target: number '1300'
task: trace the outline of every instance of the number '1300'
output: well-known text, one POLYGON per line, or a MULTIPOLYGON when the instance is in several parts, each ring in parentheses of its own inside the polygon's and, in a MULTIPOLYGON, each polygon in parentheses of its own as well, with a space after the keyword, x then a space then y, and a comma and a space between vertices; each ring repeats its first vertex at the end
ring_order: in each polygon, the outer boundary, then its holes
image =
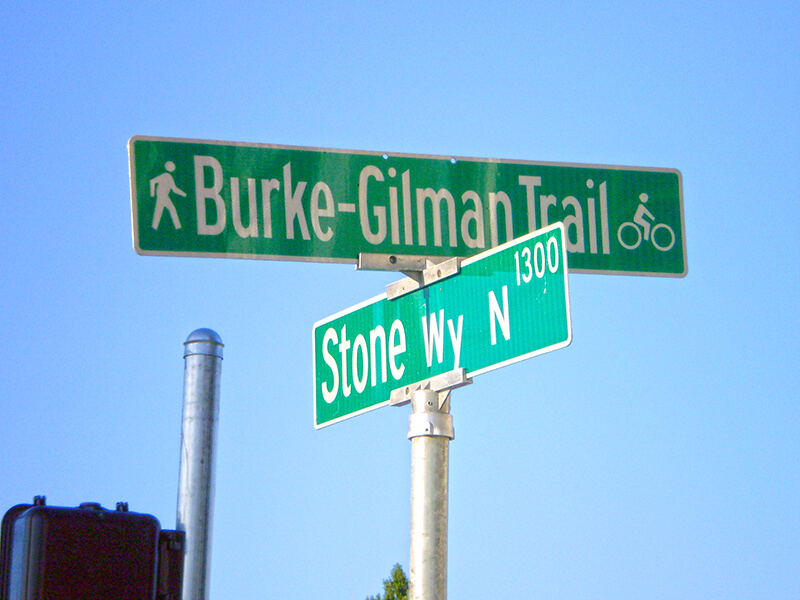
POLYGON ((532 251, 530 247, 526 247, 519 251, 515 251, 516 273, 517 285, 530 282, 534 275, 539 279, 543 278, 547 269, 551 273, 556 273, 559 267, 560 254, 558 248, 558 244, 555 237, 548 237, 546 244, 546 248, 544 242, 538 241, 533 247, 532 251))

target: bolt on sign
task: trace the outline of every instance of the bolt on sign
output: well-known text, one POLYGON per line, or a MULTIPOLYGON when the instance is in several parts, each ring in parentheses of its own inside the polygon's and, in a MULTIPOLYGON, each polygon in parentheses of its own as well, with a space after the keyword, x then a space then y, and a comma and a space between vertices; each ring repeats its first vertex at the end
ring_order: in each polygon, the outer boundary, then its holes
POLYGON ((688 272, 680 171, 672 169, 604 166, 356 151, 135 136, 129 142, 134 248, 142 255, 244 258, 356 263, 360 253, 450 257, 469 257, 556 222, 564 222, 571 272, 668 276, 683 276, 688 272))
POLYGON ((313 333, 315 426, 319 428, 388 404, 392 391, 462 368, 471 377, 569 345, 572 337, 569 305, 565 227, 559 223, 499 246, 462 262, 460 272, 405 295, 390 299, 384 294, 336 314, 315 324, 313 333))

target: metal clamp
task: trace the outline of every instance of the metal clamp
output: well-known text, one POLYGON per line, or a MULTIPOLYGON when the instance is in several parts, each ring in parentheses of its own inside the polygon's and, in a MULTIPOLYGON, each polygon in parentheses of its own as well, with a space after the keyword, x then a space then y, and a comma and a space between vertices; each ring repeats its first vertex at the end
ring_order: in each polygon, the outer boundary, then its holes
POLYGON ((440 393, 440 408, 448 398, 450 390, 467 385, 472 383, 472 379, 466 376, 466 370, 462 367, 416 383, 396 389, 391 392, 389 404, 392 406, 403 406, 410 403, 414 392, 420 390, 427 389, 440 393))
POLYGON ((446 437, 452 440, 455 436, 452 415, 448 413, 428 412, 421 413, 412 413, 409 417, 409 425, 408 438, 411 439, 415 437, 425 436, 436 437, 446 437))
POLYGON ((393 283, 386 286, 387 299, 394 299, 441 280, 459 273, 461 260, 459 257, 445 258, 409 255, 374 254, 360 253, 356 269, 361 270, 375 270, 398 271, 406 274, 407 278, 393 283))

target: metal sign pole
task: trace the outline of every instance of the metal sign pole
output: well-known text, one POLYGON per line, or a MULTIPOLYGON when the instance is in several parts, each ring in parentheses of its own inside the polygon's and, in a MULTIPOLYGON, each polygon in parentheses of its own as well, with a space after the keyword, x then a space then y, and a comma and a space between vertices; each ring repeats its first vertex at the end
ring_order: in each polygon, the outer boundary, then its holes
POLYGON ((409 419, 409 436, 412 446, 411 493, 410 594, 410 600, 446 600, 447 594, 448 499, 449 444, 454 437, 453 421, 450 413, 449 391, 439 392, 429 389, 419 389, 411 395, 412 413, 409 419))
MULTIPOLYGON (((450 412, 450 390, 472 383, 464 368, 457 368, 422 381, 393 390, 390 397, 390 404, 394 406, 412 405, 408 434, 412 446, 409 591, 409 600, 447 600, 449 444, 454 437, 453 421, 450 412)), ((460 258, 438 263, 426 257, 393 256, 383 257, 362 255, 359 261, 359 268, 375 268, 383 264, 384 268, 402 270, 409 278, 387 286, 387 298, 394 299, 457 273, 460 267, 460 258)))
POLYGON ((182 600, 208 600, 209 594, 211 539, 215 478, 216 440, 219 411, 221 364, 223 356, 223 344, 218 334, 208 329, 198 329, 189 335, 184 345, 185 371, 179 485, 176 529, 186 532, 182 600))

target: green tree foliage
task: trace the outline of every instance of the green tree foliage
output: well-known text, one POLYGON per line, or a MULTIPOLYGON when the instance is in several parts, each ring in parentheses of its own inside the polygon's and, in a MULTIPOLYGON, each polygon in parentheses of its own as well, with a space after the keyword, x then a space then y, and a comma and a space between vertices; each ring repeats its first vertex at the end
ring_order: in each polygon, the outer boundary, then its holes
POLYGON ((409 583, 407 578, 400 565, 396 564, 392 569, 390 579, 383 580, 384 590, 383 595, 379 594, 376 596, 370 596, 365 600, 408 600, 408 591, 409 583))

